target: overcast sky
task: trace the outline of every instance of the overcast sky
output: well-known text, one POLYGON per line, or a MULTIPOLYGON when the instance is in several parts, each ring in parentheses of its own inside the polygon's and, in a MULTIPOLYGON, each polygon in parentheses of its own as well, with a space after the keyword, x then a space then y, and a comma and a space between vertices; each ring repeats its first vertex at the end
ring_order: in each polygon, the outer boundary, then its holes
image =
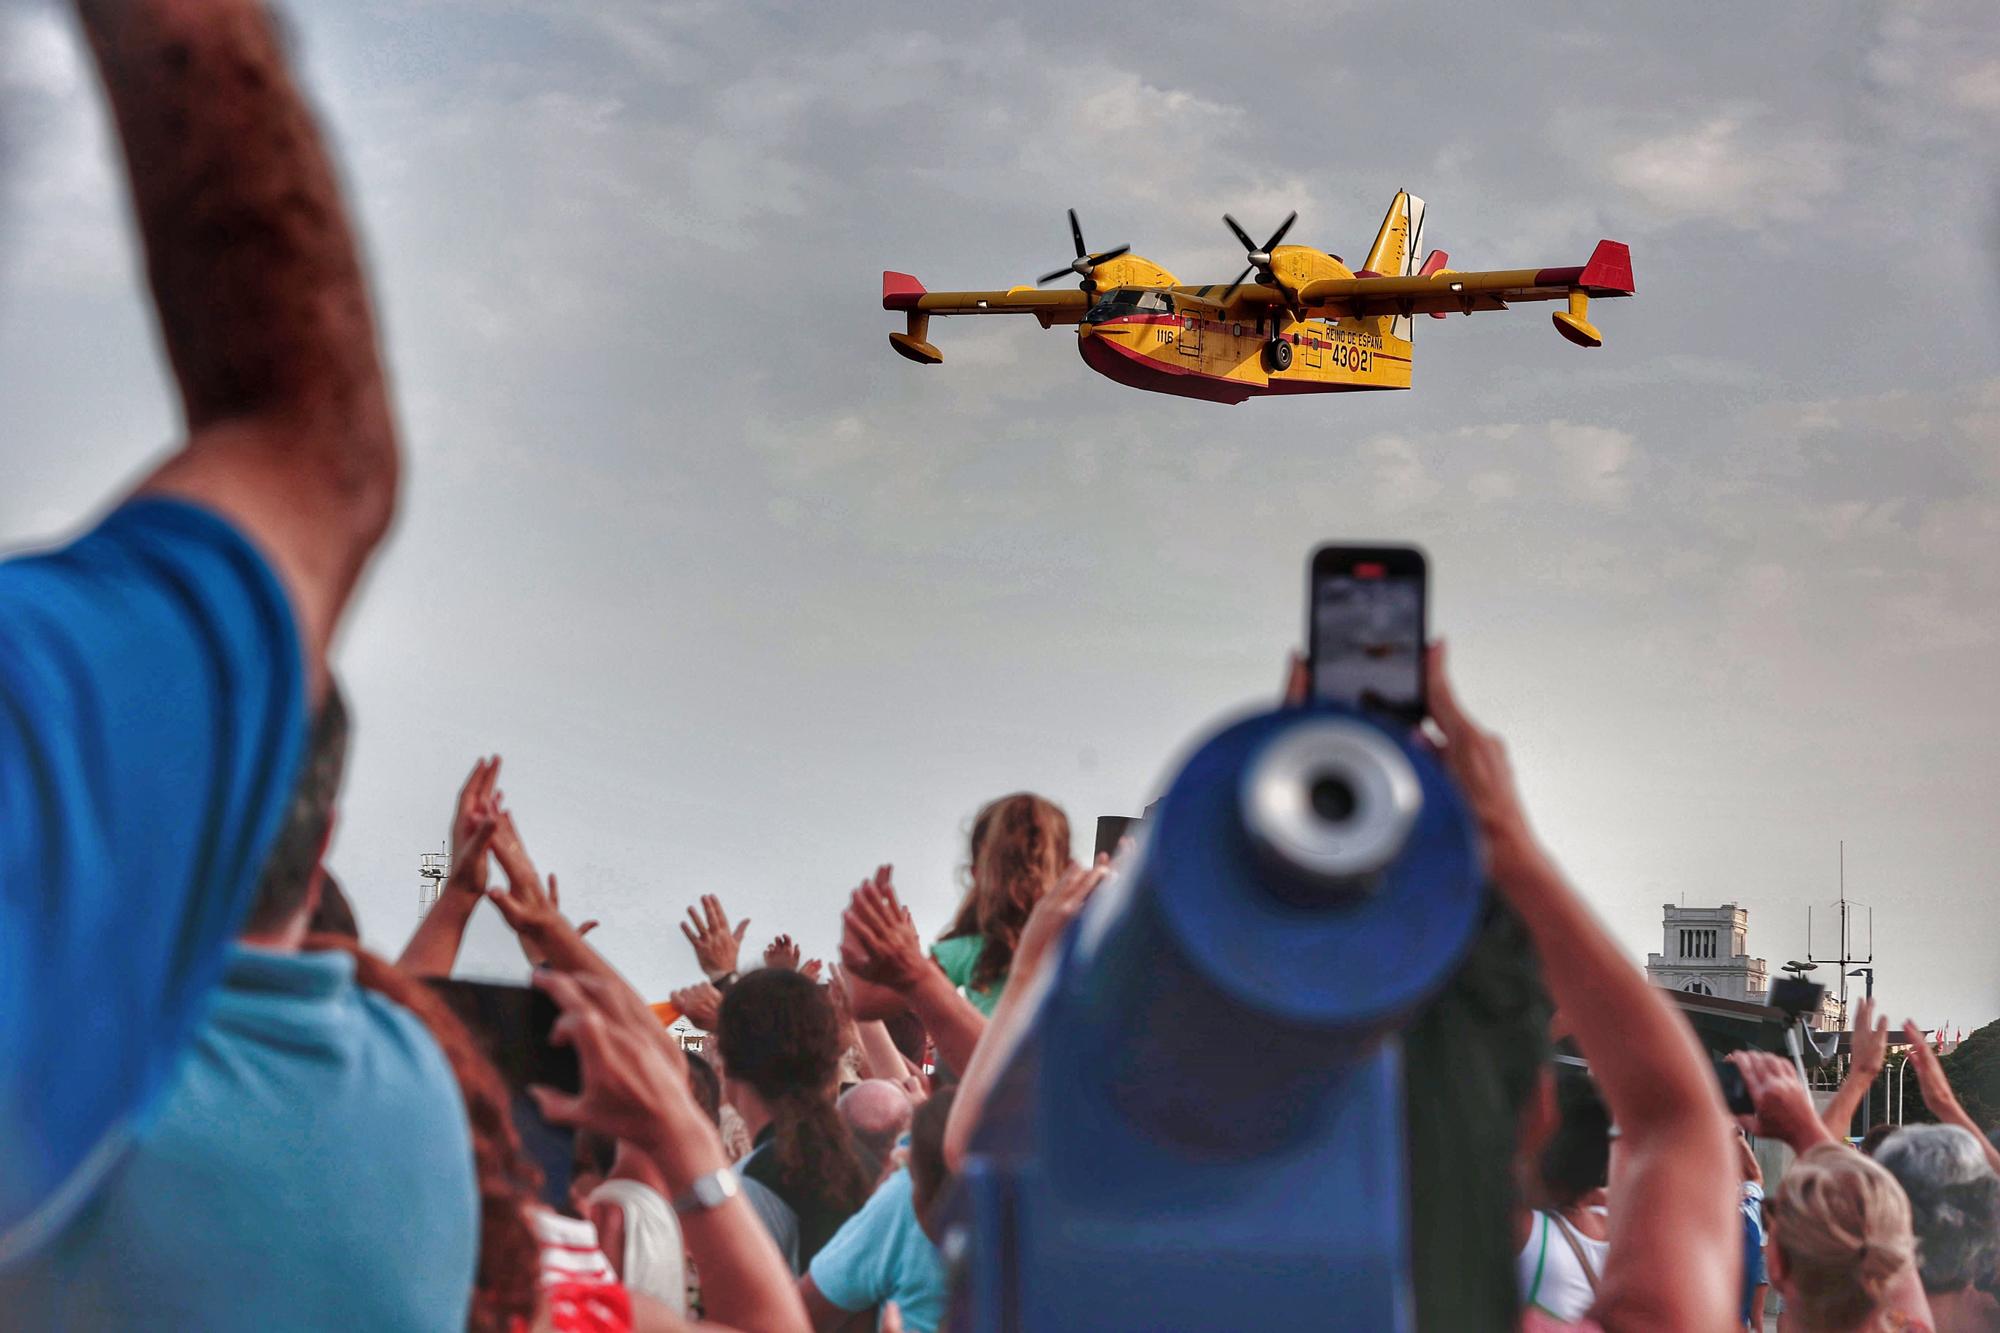
MULTIPOLYGON (((1874 906, 1879 989, 1897 1015, 1970 1028, 2000 1014, 2000 709, 2000 305, 1996 266, 2000 43, 1985 3, 1550 6, 1529 22, 1508 6, 1381 5, 994 6, 349 0, 293 7, 301 62, 338 145, 369 247, 408 444, 402 515, 338 653, 359 728, 333 860, 374 946, 394 952, 415 922, 418 853, 439 847, 458 782, 476 754, 498 750, 526 838, 615 962, 655 997, 695 976, 674 918, 700 892, 828 954, 844 890, 887 859, 930 933, 955 902, 965 825, 983 798, 1030 787, 1064 803, 1086 851, 1093 816, 1141 808, 1182 746, 1230 712, 1268 701, 1301 634, 1305 554, 1324 538, 1413 539, 1431 552, 1434 630, 1451 639, 1464 694, 1511 742, 1538 826, 1634 956, 1659 947, 1662 902, 1747 904, 1753 951, 1776 965, 1805 951, 1806 906, 1833 900, 1841 838, 1851 895, 1874 906), (1227 280, 1243 262, 1219 221, 1228 209, 1261 235, 1296 207, 1294 239, 1358 260, 1398 186, 1428 199, 1427 239, 1461 268, 1580 264, 1601 235, 1632 244, 1639 296, 1593 310, 1607 345, 1586 353, 1555 337, 1544 306, 1420 325, 1412 392, 1211 405, 1128 391, 1087 370, 1069 332, 1002 320, 935 323, 944 365, 919 368, 892 355, 877 284, 885 266, 949 288, 1020 283, 1070 257, 1062 209, 1076 206, 1093 249, 1128 241, 1188 281, 1227 280)), ((15 546, 72 532, 178 431, 96 94, 60 7, 0 0, 0 536, 15 546)), ((467 968, 517 974, 519 957, 489 909, 474 923, 467 968)))

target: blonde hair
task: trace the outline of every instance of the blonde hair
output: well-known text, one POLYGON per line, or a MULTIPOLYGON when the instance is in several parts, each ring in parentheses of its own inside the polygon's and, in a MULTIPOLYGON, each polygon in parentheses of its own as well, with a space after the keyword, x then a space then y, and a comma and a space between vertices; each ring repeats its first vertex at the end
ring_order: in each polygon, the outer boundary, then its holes
POLYGON ((1880 1308, 1890 1282, 1914 1261, 1911 1208, 1901 1187, 1884 1167, 1843 1145, 1823 1143, 1805 1152, 1788 1168, 1769 1204, 1770 1231, 1788 1276, 1788 1301, 1795 1302, 1806 1325, 1816 1329, 1850 1329, 1861 1325, 1880 1308))

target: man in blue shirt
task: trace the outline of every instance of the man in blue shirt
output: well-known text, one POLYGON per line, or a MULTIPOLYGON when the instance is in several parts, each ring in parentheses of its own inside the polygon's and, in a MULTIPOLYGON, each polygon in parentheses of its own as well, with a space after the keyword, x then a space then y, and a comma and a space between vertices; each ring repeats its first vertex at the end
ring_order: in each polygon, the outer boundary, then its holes
POLYGON ((160 1111, 130 1142, 73 1218, 41 1250, 0 1275, 0 1308, 10 1326, 41 1329, 187 1328, 217 1333, 271 1329, 414 1333, 466 1327, 479 1250, 479 1201, 471 1140, 459 1086, 439 1046, 412 1013, 355 983, 355 957, 344 950, 299 952, 323 882, 319 864, 332 823, 345 743, 345 714, 332 693, 316 721, 305 767, 244 931, 194 1042, 166 1085, 160 1111))
POLYGON ((121 133, 163 341, 185 408, 187 442, 95 529, 65 548, 0 564, 0 1270, 48 1244, 151 1125, 216 986, 294 783, 308 714, 326 694, 328 642, 395 506, 397 447, 362 271, 323 144, 285 69, 278 37, 257 0, 76 0, 121 133))
POLYGON ((946 1090, 919 1106, 911 1126, 908 1169, 896 1171, 813 1257, 807 1275, 800 1280, 800 1291, 818 1333, 841 1328, 854 1314, 895 1302, 908 1333, 932 1333, 945 1314, 947 1280, 928 1218, 947 1181, 942 1141, 954 1090, 946 1090))

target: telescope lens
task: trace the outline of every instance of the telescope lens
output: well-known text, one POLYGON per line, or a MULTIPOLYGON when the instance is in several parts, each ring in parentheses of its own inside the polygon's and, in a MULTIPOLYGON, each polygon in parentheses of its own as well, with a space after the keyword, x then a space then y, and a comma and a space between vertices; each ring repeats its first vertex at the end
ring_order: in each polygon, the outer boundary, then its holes
POLYGON ((1354 815, 1358 804, 1356 793, 1345 777, 1333 774, 1322 774, 1313 781, 1310 788, 1310 799, 1313 808, 1320 818, 1330 823, 1344 823, 1354 815))
POLYGON ((1367 882, 1399 856, 1424 802, 1416 771, 1395 741, 1375 726, 1355 718, 1326 716, 1304 718, 1276 734, 1243 772, 1241 793, 1244 827, 1280 873, 1266 878, 1279 896, 1303 905, 1320 905, 1372 891, 1367 882))

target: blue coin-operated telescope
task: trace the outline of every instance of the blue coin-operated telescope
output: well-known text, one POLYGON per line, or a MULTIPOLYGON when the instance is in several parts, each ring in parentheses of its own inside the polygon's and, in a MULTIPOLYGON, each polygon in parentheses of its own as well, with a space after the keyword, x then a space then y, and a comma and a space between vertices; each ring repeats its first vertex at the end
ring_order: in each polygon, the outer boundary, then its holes
POLYGON ((1465 805, 1434 757, 1411 738, 1354 711, 1327 705, 1259 715, 1229 726, 1197 749, 1152 814, 1135 857, 1097 895, 1068 937, 998 1082, 964 1167, 943 1246, 954 1275, 951 1328, 969 1333, 1072 1333, 1083 1330, 1408 1329, 1412 1327, 1400 1029, 1449 977, 1474 936, 1484 905, 1477 842, 1465 805))

